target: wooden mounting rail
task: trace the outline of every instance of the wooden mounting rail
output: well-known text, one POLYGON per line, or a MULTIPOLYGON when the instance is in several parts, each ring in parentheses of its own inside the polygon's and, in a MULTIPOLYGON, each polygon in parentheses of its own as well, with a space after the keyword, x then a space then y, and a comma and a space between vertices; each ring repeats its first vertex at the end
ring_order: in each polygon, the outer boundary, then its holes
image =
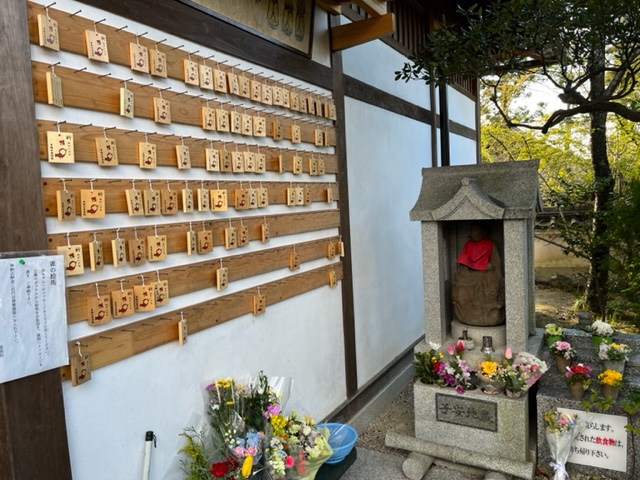
MULTIPOLYGON (((115 128, 109 126, 87 125, 66 122, 58 125, 55 121, 37 120, 40 159, 47 161, 47 131, 56 131, 59 125, 60 131, 74 134, 74 148, 76 162, 88 162, 97 163, 97 153, 95 139, 106 135, 116 140, 119 164, 139 165, 138 152, 138 144, 147 141, 157 146, 157 166, 177 166, 175 146, 183 143, 189 147, 192 168, 205 169, 205 149, 211 146, 221 152, 238 150, 264 153, 267 159, 266 171, 279 171, 279 155, 284 156, 284 172, 293 171, 291 158, 294 154, 303 158, 303 173, 309 174, 309 158, 324 159, 326 174, 337 174, 337 155, 292 148, 280 148, 272 146, 265 146, 243 142, 230 142, 204 136, 184 138, 176 135, 171 135, 154 132, 133 131, 115 128)), ((230 172, 206 172, 207 175, 220 174, 224 176, 233 174, 230 172)), ((256 173, 256 181, 260 180, 260 174, 256 173)), ((114 167, 102 167, 107 170, 114 167)))
MULTIPOLYGON (((178 340, 178 323, 183 316, 187 321, 190 335, 252 312, 251 300, 260 287, 260 294, 266 296, 267 311, 261 317, 261 321, 269 321, 269 306, 315 289, 329 285, 328 276, 335 271, 337 281, 342 279, 342 263, 335 263, 328 266, 321 267, 310 271, 290 276, 235 293, 214 298, 204 302, 168 312, 139 321, 122 325, 91 335, 73 339, 68 342, 69 356, 77 355, 78 349, 76 342, 81 342, 83 352, 89 352, 91 356, 92 371, 146 351, 178 340)), ((65 366, 60 369, 62 380, 70 380, 70 366, 65 366)), ((189 349, 188 343, 182 348, 189 349)))
MULTIPOLYGON (((126 288, 142 284, 141 275, 145 278, 146 284, 156 281, 158 276, 169 283, 169 299, 206 289, 216 289, 215 270, 219 268, 221 259, 229 274, 229 283, 280 269, 288 268, 288 256, 294 247, 289 245, 243 254, 212 258, 211 254, 196 257, 199 259, 206 257, 210 259, 158 270, 147 270, 154 267, 148 263, 146 268, 138 273, 116 277, 98 282, 99 290, 102 295, 121 289, 121 280, 126 288)), ((68 296, 67 307, 69 324, 79 323, 87 320, 87 299, 96 295, 95 282, 72 286, 67 289, 68 296)), ((301 264, 314 260, 327 258, 327 249, 330 244, 336 245, 339 237, 335 236, 312 241, 296 244, 295 249, 301 264)))
MULTIPOLYGON (((62 66, 55 66, 55 75, 61 79, 65 106, 73 107, 115 114, 120 114, 120 89, 123 85, 121 79, 73 69, 62 66)), ((171 123, 202 127, 201 107, 206 107, 208 100, 210 108, 221 108, 229 111, 233 110, 234 105, 211 98, 168 90, 164 90, 161 97, 171 103, 171 123)), ((283 125, 284 139, 291 140, 291 125, 297 124, 301 130, 301 142, 315 144, 315 128, 326 131, 328 137, 327 146, 335 146, 335 128, 332 124, 296 119, 290 116, 269 112, 264 112, 254 107, 246 107, 246 111, 255 116, 260 116, 266 118, 267 136, 271 122, 277 121, 283 125)), ((160 97, 159 88, 152 85, 144 85, 129 80, 126 87, 134 93, 134 114, 136 118, 154 119, 153 99, 160 97)), ((32 70, 34 97, 37 102, 47 103, 46 72, 50 70, 50 65, 42 62, 32 61, 32 70)), ((237 104, 241 114, 245 109, 245 105, 237 104)), ((236 138, 251 138, 237 133, 236 138)), ((212 135, 216 132, 210 131, 212 135)))
MULTIPOLYGON (((233 72, 262 83, 267 82, 272 85, 277 85, 303 95, 311 95, 308 91, 300 86, 285 85, 254 72, 245 71, 226 62, 219 62, 215 58, 207 59, 201 55, 193 54, 179 47, 172 47, 145 37, 144 35, 138 36, 121 28, 118 28, 102 23, 96 28, 107 36, 110 63, 130 67, 129 43, 137 43, 150 49, 157 48, 166 55, 167 63, 167 77, 184 82, 183 60, 190 58, 200 64, 204 62, 209 66, 221 70, 226 73, 233 72)), ((60 50, 80 55, 86 56, 85 30, 94 30, 94 21, 79 15, 74 15, 49 7, 49 15, 58 22, 60 50)), ((45 14, 45 6, 29 1, 27 3, 28 11, 29 39, 32 44, 39 45, 38 33, 37 14, 45 14)), ((327 95, 313 94, 312 96, 327 100, 331 98, 327 95)), ((323 118, 319 113, 316 117, 323 118)))
MULTIPOLYGON (((125 191, 132 188, 132 179, 99 179, 65 179, 65 187, 76 194, 76 214, 80 212, 80 189, 89 189, 92 183, 93 189, 105 190, 105 208, 107 214, 116 213, 127 213, 126 195, 125 191)), ((261 182, 263 187, 268 191, 270 205, 286 204, 286 191, 289 186, 309 187, 312 202, 327 202, 326 192, 329 187, 335 193, 339 187, 336 183, 314 182, 261 182)), ((196 195, 196 190, 202 186, 210 190, 215 189, 219 186, 221 190, 227 190, 229 209, 233 209, 234 195, 234 189, 248 188, 250 182, 252 188, 258 188, 261 183, 257 180, 251 182, 245 181, 189 180, 189 187, 196 195)), ((46 215, 51 216, 57 216, 56 192, 63 189, 62 180, 57 178, 43 178, 44 204, 46 215)), ((178 205, 182 205, 182 195, 181 190, 185 188, 185 181, 176 179, 166 180, 153 179, 153 190, 164 190, 168 180, 172 190, 178 191, 178 205)), ((165 220, 172 215, 153 215, 137 218, 151 224, 155 222, 162 223, 161 219, 165 220)), ((150 190, 149 182, 145 179, 135 179, 135 185, 138 190, 150 190)), ((260 209, 248 209, 241 212, 252 213, 260 212, 260 209)), ((303 209, 307 206, 291 206, 290 209, 303 209)), ((74 230, 72 222, 68 222, 68 228, 74 230)), ((215 211, 210 211, 210 215, 216 215, 215 211)), ((217 220, 214 216, 211 220, 217 220)))

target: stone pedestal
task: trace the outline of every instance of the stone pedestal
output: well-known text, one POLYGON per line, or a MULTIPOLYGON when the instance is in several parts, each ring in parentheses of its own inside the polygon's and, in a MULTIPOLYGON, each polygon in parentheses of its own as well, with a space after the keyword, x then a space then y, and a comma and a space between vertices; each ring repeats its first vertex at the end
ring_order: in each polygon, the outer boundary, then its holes
MULTIPOLYGON (((417 352, 427 350, 430 342, 439 344, 443 350, 447 344, 455 344, 465 327, 459 320, 476 325, 467 327, 468 335, 475 341, 475 349, 464 353, 464 360, 476 371, 482 359, 482 337, 491 335, 494 351, 493 358, 500 361, 508 345, 515 354, 528 351, 535 354, 537 350, 530 340, 536 335, 535 316, 533 249, 533 226, 536 213, 541 208, 538 191, 538 161, 525 161, 424 169, 420 196, 410 214, 411 220, 421 221, 423 258, 425 341, 416 347, 417 352), (455 308, 451 296, 462 248, 468 257, 481 257, 489 251, 480 244, 477 249, 467 241, 480 242, 488 238, 492 241, 491 266, 502 277, 497 294, 482 281, 482 295, 474 291, 475 281, 467 280, 463 290, 456 283, 455 308), (504 302, 504 324, 499 326, 479 326, 499 323, 503 318, 493 320, 482 314, 492 297, 485 292, 495 293, 496 301, 504 302), (474 308, 479 310, 477 317, 463 318, 474 308), (502 262, 492 261, 496 252, 502 262)), ((414 386, 416 442, 396 437, 397 446, 422 454, 469 464, 523 478, 532 478, 535 455, 530 453, 529 420, 529 394, 517 399, 501 395, 485 395, 479 388, 459 396, 453 388, 441 388, 416 381, 414 386)), ((480 262, 463 263, 473 269, 484 270, 490 267, 480 262)))
POLYGON ((505 395, 486 395, 478 389, 459 395, 451 388, 443 388, 424 384, 418 380, 414 384, 415 429, 416 438, 453 447, 458 447, 490 456, 497 456, 519 462, 530 462, 529 427, 529 399, 527 393, 518 399, 509 398, 505 395))

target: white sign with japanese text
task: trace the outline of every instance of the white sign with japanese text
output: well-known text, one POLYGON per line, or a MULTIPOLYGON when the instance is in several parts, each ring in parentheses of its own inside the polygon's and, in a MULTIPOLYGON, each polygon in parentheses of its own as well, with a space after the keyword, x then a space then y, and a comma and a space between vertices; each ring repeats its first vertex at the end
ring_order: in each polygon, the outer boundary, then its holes
POLYGON ((627 424, 627 417, 593 413, 563 408, 558 408, 559 411, 575 414, 587 422, 586 428, 577 436, 571 448, 571 454, 567 462, 624 472, 627 472, 627 432, 625 428, 627 424))
POLYGON ((0 383, 6 382, 42 372, 68 364, 67 333, 67 315, 63 255, 45 255, 0 259, 0 383))

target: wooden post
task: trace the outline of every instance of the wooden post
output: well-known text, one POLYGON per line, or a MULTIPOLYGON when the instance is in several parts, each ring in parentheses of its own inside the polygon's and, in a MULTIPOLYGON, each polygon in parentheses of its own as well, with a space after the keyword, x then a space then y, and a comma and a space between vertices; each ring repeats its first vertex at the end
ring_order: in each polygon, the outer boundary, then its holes
MULTIPOLYGON (((45 250, 47 243, 40 177, 40 164, 37 141, 28 32, 26 0, 10 0, 0 2, 0 32, 4 33, 0 47, 0 164, 0 252, 15 251, 45 250)), ((48 478, 59 480, 71 479, 71 473, 60 376, 58 368, 40 374, 0 384, 0 480, 14 480, 48 478)))

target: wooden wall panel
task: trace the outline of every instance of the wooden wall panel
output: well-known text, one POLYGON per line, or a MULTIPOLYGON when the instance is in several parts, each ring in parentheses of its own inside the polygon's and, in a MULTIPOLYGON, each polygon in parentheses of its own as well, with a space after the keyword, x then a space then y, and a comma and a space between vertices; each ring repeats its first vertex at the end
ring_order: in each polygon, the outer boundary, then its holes
MULTIPOLYGON (((47 246, 44 212, 32 205, 41 205, 40 168, 35 122, 27 23, 27 6, 25 0, 0 1, 0 60, 2 64, 0 71, 0 179, 0 252, 42 250, 47 246)), ((0 480, 13 480, 51 478, 62 480, 71 479, 62 390, 57 369, 47 372, 0 384, 0 480)))

